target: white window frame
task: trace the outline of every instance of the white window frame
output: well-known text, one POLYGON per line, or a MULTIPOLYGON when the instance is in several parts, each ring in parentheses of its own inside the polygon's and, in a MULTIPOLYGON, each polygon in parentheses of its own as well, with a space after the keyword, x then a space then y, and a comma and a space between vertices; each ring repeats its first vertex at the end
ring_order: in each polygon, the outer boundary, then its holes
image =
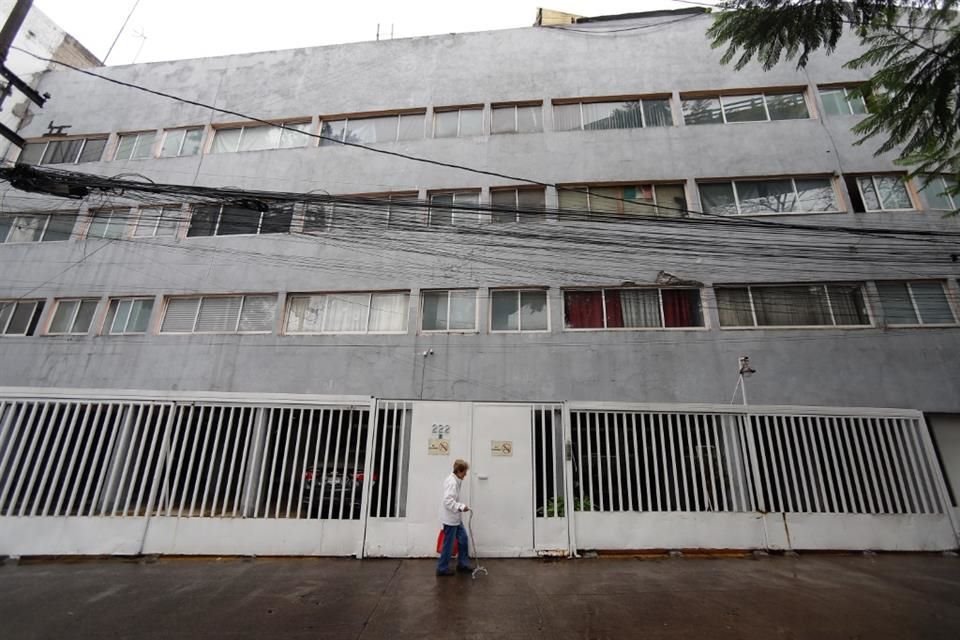
POLYGON ((618 332, 633 331, 704 331, 708 329, 703 297, 703 288, 678 286, 674 287, 626 287, 609 286, 605 287, 577 287, 565 288, 561 290, 563 298, 561 302, 564 315, 562 321, 563 331, 575 332, 604 331, 618 332), (628 290, 657 291, 661 327, 607 327, 606 292, 607 290, 623 291, 628 290), (663 289, 672 290, 686 290, 697 291, 700 299, 700 314, 703 326, 679 327, 666 327, 662 293, 663 289), (565 297, 568 292, 589 292, 592 291, 601 291, 603 327, 577 328, 567 327, 565 313, 565 297))
MULTIPOLYGON (((48 164, 79 164, 79 159, 83 153, 89 141, 108 141, 108 136, 89 136, 91 137, 60 138, 48 140, 32 141, 25 141, 29 144, 45 143, 44 149, 37 166, 48 164), (76 140, 82 140, 83 144, 81 145, 75 158, 71 162, 57 163, 46 163, 44 162, 51 143, 75 141, 76 140)), ((102 151, 99 160, 91 160, 88 162, 98 162, 103 161, 103 156, 104 152, 102 151)))
POLYGON ((46 302, 41 299, 0 299, 0 304, 12 304, 13 308, 0 330, 0 338, 7 337, 32 337, 29 333, 30 327, 38 312, 38 308, 42 311, 42 306, 46 302), (17 308, 21 304, 26 305, 30 304, 34 307, 24 333, 6 333, 16 312, 17 308))
POLYGON ((91 210, 90 220, 85 233, 85 238, 90 239, 100 239, 107 240, 126 239, 129 235, 130 230, 129 223, 131 218, 129 209, 101 209, 101 210, 91 210), (108 231, 116 224, 122 225, 122 232, 120 236, 116 238, 106 235, 90 235, 90 231, 95 221, 103 218, 105 213, 107 214, 107 223, 104 231, 108 231), (122 222, 114 222, 119 218, 122 222))
POLYGON ((89 335, 91 329, 94 327, 100 300, 99 298, 90 298, 74 297, 72 298, 66 298, 56 299, 53 311, 49 317, 45 333, 47 335, 55 336, 68 335, 89 335), (53 322, 62 303, 77 303, 68 323, 69 330, 61 332, 55 332, 51 330, 53 322), (90 324, 85 331, 75 331, 75 325, 82 303, 91 301, 96 303, 94 314, 91 318, 90 324))
MULTIPOLYGON (((574 102, 565 102, 553 103, 553 107, 575 104, 579 105, 579 129, 565 129, 557 131, 585 131, 584 125, 583 104, 618 104, 632 101, 627 99, 620 100, 582 100, 574 102)), ((666 101, 670 107, 672 116, 673 110, 672 100, 668 98, 655 98, 649 97, 647 98, 638 98, 636 99, 641 105, 639 112, 641 117, 641 128, 645 129, 648 128, 645 117, 645 111, 643 107, 644 101, 666 101)))
MULTIPOLYGON (((681 111, 683 102, 692 100, 703 99, 711 99, 716 98, 720 106, 721 115, 723 124, 753 124, 757 122, 772 122, 767 101, 768 96, 795 94, 799 93, 803 100, 808 114, 807 119, 813 119, 813 117, 806 91, 802 89, 798 91, 766 92, 765 91, 737 94, 720 94, 705 96, 698 98, 681 98, 681 111), (762 99, 765 115, 765 120, 755 120, 732 122, 727 121, 725 98, 730 99, 742 98, 755 95, 759 95, 762 99)), ((697 125, 687 125, 686 121, 684 116, 684 124, 688 126, 699 126, 697 125)), ((802 120, 800 117, 794 120, 802 120)))
MULTIPOLYGON (((366 120, 390 117, 395 118, 394 131, 394 135, 393 140, 378 141, 374 143, 363 143, 366 144, 382 144, 394 142, 404 142, 426 138, 426 111, 416 111, 407 113, 403 112, 382 114, 378 115, 356 116, 352 117, 326 118, 321 119, 321 133, 324 123, 344 122, 342 135, 338 139, 330 137, 340 143, 345 143, 350 123, 366 120), (423 127, 423 136, 420 138, 406 139, 401 140, 399 137, 400 121, 403 116, 423 116, 424 120, 423 127)), ((321 143, 325 140, 321 139, 321 143)))
POLYGON ((182 157, 183 146, 186 140, 188 133, 192 131, 201 131, 200 145, 196 154, 192 155, 202 155, 204 146, 202 134, 204 127, 200 126, 194 126, 192 127, 178 127, 164 130, 160 142, 157 152, 158 157, 165 158, 182 157), (175 155, 163 156, 162 153, 167 138, 170 133, 182 131, 184 133, 175 155))
POLYGON ((861 116, 868 115, 869 111, 866 99, 862 96, 857 96, 863 102, 866 113, 864 114, 858 114, 854 112, 850 103, 850 87, 844 86, 838 87, 817 87, 821 95, 821 100, 825 91, 842 91, 845 105, 847 108, 847 114, 836 114, 841 117, 845 115, 850 116, 861 116))
POLYGON ((420 301, 418 330, 422 334, 475 334, 479 333, 480 307, 480 289, 466 288, 451 288, 447 289, 430 289, 420 290, 419 295, 420 301), (472 329, 450 329, 451 293, 458 291, 471 291, 475 293, 474 310, 474 324, 472 329), (424 316, 423 311, 425 294, 430 293, 438 293, 441 292, 447 292, 447 298, 446 323, 448 329, 423 329, 423 323, 424 316))
POLYGON ((943 211, 946 209, 935 209, 930 207, 923 193, 927 189, 933 187, 935 182, 942 186, 942 196, 946 198, 950 203, 953 209, 957 209, 960 204, 957 200, 960 199, 960 195, 955 195, 948 193, 949 187, 944 178, 943 174, 937 174, 919 191, 924 204, 928 205, 928 209, 932 211, 943 211))
MULTIPOLYGON (((913 323, 895 323, 885 322, 886 325, 892 327, 908 327, 912 328, 921 327, 950 327, 955 326, 960 323, 957 312, 951 299, 950 292, 944 281, 936 280, 923 280, 903 281, 892 281, 893 284, 905 284, 909 299, 915 315, 917 322, 913 323), (924 322, 911 285, 918 283, 934 283, 940 284, 942 290, 949 310, 954 319, 953 322, 945 323, 928 323, 924 322)), ((878 299, 881 309, 883 309, 883 296, 878 292, 878 299)), ((886 311, 884 308, 884 316, 886 316, 886 311)), ((883 282, 879 282, 876 284, 883 284, 883 282)))
POLYGON ((485 111, 483 106, 475 107, 440 108, 434 110, 434 114, 432 132, 432 137, 436 139, 453 138, 468 137, 461 134, 462 113, 465 111, 479 111, 481 114, 481 124, 480 133, 476 136, 482 136, 487 134, 485 111), (446 136, 440 137, 436 135, 437 123, 437 115, 443 113, 450 113, 457 112, 457 132, 455 136, 446 136))
MULTIPOLYGON (((700 185, 715 184, 731 184, 737 211, 736 216, 755 217, 793 215, 819 215, 841 213, 846 210, 840 208, 841 200, 837 191, 833 176, 786 176, 778 178, 746 178, 727 180, 709 180, 697 182, 697 194, 701 201, 701 208, 703 198, 700 192, 700 185), (839 208, 825 211, 791 211, 760 213, 743 213, 736 182, 774 182, 790 179, 797 202, 801 199, 796 184, 797 179, 805 180, 826 179, 829 183, 834 193, 834 201, 839 208)), ((714 215, 724 217, 733 217, 725 214, 708 214, 703 215, 714 215)))
MULTIPOLYGON (((637 215, 623 213, 623 200, 622 196, 617 203, 618 211, 614 212, 607 211, 595 212, 593 208, 592 197, 592 189, 615 188, 622 190, 626 188, 640 188, 646 186, 652 187, 653 199, 653 207, 659 207, 657 200, 656 183, 640 183, 618 184, 606 185, 602 184, 560 185, 563 188, 559 191, 577 191, 586 192, 587 200, 587 211, 591 213, 600 213, 610 215, 637 215)), ((681 187, 684 191, 684 198, 687 199, 685 182, 680 181, 678 182, 661 182, 661 186, 681 187)), ((610 200, 602 196, 601 200, 610 200)), ((675 210, 672 206, 670 210, 675 210)), ((686 211, 683 216, 687 216, 686 211)))
POLYGON ((479 223, 483 222, 483 211, 479 208, 482 206, 481 199, 482 194, 480 190, 443 190, 428 193, 428 227, 433 227, 442 229, 459 226, 464 223, 458 223, 456 219, 458 213, 462 216, 470 215, 465 211, 457 212, 457 195, 464 195, 477 196, 477 203, 476 220, 466 224, 479 223), (451 206, 450 215, 451 225, 437 225, 433 224, 433 216, 434 206, 433 201, 435 196, 445 196, 448 195, 453 196, 453 201, 451 206))
POLYGON ((182 213, 182 205, 177 205, 172 207, 164 206, 152 207, 142 207, 138 209, 136 221, 133 227, 132 236, 135 239, 158 238, 176 238, 179 232, 180 220, 182 213), (141 223, 144 219, 144 212, 159 209, 160 214, 154 221, 150 235, 136 233, 141 227, 141 223), (165 219, 173 223, 173 233, 169 235, 158 236, 157 232, 160 227, 160 223, 165 219), (177 216, 173 218, 165 218, 164 214, 169 211, 177 211, 177 216))
MULTIPOLYGON (((409 310, 410 290, 385 290, 383 291, 343 291, 288 294, 283 322, 283 335, 406 335, 409 331, 409 310), (299 298, 324 297, 335 297, 339 295, 367 295, 367 310, 365 323, 366 329, 362 331, 291 331, 287 329, 293 299, 299 298), (393 331, 370 331, 370 323, 373 307, 373 295, 407 294, 407 309, 404 318, 404 329, 393 331)), ((325 302, 322 319, 320 323, 321 327, 325 325, 329 306, 325 302)))
MULTIPOLYGON (((44 242, 47 231, 53 215, 60 215, 58 214, 38 214, 23 212, 17 212, 19 213, 2 214, 6 217, 13 219, 23 216, 36 217, 43 217, 44 221, 40 236, 37 240, 28 241, 12 242, 8 241, 13 225, 11 225, 11 229, 7 231, 7 236, 0 244, 5 244, 20 245, 44 242)), ((71 231, 71 238, 67 238, 63 240, 58 240, 55 242, 65 242, 72 238, 73 233, 71 231)))
POLYGON ((516 334, 519 333, 551 333, 552 329, 550 308, 549 289, 540 287, 511 288, 497 288, 489 290, 488 301, 488 325, 490 333, 516 334), (516 293, 518 317, 518 328, 514 330, 510 329, 503 329, 495 330, 493 327, 493 299, 495 293, 516 293), (547 325, 546 329, 524 329, 522 325, 522 293, 543 293, 545 298, 545 308, 547 321, 547 325))
MULTIPOLYGON (((112 326, 108 326, 105 316, 103 320, 103 324, 100 329, 99 335, 110 336, 135 335, 145 335, 150 333, 150 322, 153 317, 153 309, 151 305, 150 314, 147 327, 144 331, 127 331, 132 313, 128 314, 125 325, 122 331, 118 332, 112 331, 112 326)), ((108 314, 111 305, 116 302, 118 307, 124 302, 130 302, 132 307, 133 303, 140 301, 148 301, 152 304, 155 298, 147 296, 121 296, 108 298, 106 310, 108 314)), ((116 314, 111 320, 110 325, 116 320, 116 314)))
POLYGON ((159 334, 168 335, 268 335, 273 333, 273 329, 262 331, 240 331, 239 327, 247 297, 273 297, 276 301, 276 294, 227 294, 225 295, 208 295, 168 296, 164 299, 163 312, 160 318, 160 325, 159 334), (204 299, 223 299, 225 298, 240 298, 241 302, 234 329, 229 331, 197 331, 196 327, 202 308, 204 299), (196 312, 193 321, 191 331, 163 331, 162 327, 170 302, 174 300, 194 300, 198 301, 196 312))
MULTIPOLYGON (((490 221, 493 222, 495 217, 498 213, 506 213, 492 210, 494 197, 494 194, 505 193, 513 193, 514 220, 512 222, 517 223, 521 222, 521 213, 519 209, 519 198, 520 192, 541 192, 544 196, 544 206, 545 208, 546 197, 545 188, 537 187, 526 188, 524 187, 514 187, 500 188, 490 188, 490 221)), ((546 207, 540 214, 546 219, 546 207)))
MULTIPOLYGON (((521 132, 524 133, 538 133, 543 132, 543 102, 536 104, 519 103, 509 104, 499 104, 491 105, 490 132, 491 135, 517 134, 521 133, 519 130, 519 108, 539 108, 541 112, 540 125, 540 131, 536 132, 521 132), (512 131, 493 132, 493 125, 494 115, 497 110, 513 109, 513 116, 514 123, 512 131)), ((582 126, 582 108, 581 110, 581 128, 582 126)))
POLYGON ((155 146, 157 141, 156 130, 146 130, 142 131, 132 132, 118 134, 118 138, 112 161, 125 161, 149 159, 156 157, 155 146), (117 158, 123 139, 132 136, 136 136, 129 158, 117 158), (141 136, 153 134, 153 139, 150 143, 151 147, 150 152, 146 157, 140 158, 136 157, 137 153, 141 145, 141 136))
MULTIPOLYGON (((217 135, 220 131, 240 130, 240 135, 237 139, 236 149, 217 153, 236 153, 241 152, 240 148, 246 130, 252 128, 264 128, 271 127, 280 129, 280 135, 277 139, 277 145, 273 147, 242 152, 279 150, 283 132, 287 130, 283 127, 292 127, 295 125, 310 124, 312 121, 305 119, 299 119, 267 124, 257 123, 246 124, 238 126, 222 126, 214 129, 214 134, 211 141, 211 151, 217 135)), ((312 134, 307 132, 298 132, 304 135, 312 136, 312 134)), ((293 148, 302 148, 300 147, 290 147, 293 148)), ((217 155, 215 152, 210 154, 217 155)))
POLYGON ((799 329, 812 329, 817 330, 828 329, 855 330, 872 328, 876 325, 867 290, 863 282, 819 282, 815 283, 781 283, 766 285, 726 285, 720 284, 714 285, 714 290, 719 289, 747 289, 753 325, 724 326, 718 321, 718 326, 723 330, 733 330, 756 329, 762 330, 799 329), (757 312, 753 294, 753 289, 801 287, 819 287, 823 288, 830 316, 831 324, 819 325, 759 325, 757 312), (867 324, 837 324, 829 289, 830 286, 855 286, 859 288, 861 298, 867 318, 867 324))
POLYGON ((856 184, 865 213, 884 212, 894 212, 917 211, 917 207, 907 181, 902 174, 855 174, 852 176, 856 184), (877 177, 889 177, 891 176, 899 178, 910 201, 912 206, 908 208, 885 208, 883 204, 876 180, 877 177), (863 178, 870 178, 872 184, 880 207, 879 209, 868 209, 867 202, 860 181, 863 178))

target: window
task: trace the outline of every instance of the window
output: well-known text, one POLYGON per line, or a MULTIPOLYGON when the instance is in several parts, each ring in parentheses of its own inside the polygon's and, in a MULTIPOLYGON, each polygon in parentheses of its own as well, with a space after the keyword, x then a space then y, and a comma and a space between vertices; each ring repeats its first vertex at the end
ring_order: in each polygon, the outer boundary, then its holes
POLYGON ((957 320, 950 306, 943 283, 932 281, 914 281, 912 282, 878 282, 877 287, 881 304, 887 325, 955 325, 957 320))
POLYGON ((472 289, 464 290, 448 290, 422 291, 422 316, 421 327, 422 331, 473 332, 477 329, 477 290, 472 289))
POLYGON ((683 184, 633 184, 610 186, 582 185, 565 186, 558 190, 560 210, 585 211, 596 213, 628 214, 679 217, 686 215, 687 206, 683 184))
POLYGON ((839 206, 831 179, 827 177, 812 177, 808 178, 786 178, 767 180, 742 180, 702 183, 698 185, 703 209, 705 213, 728 216, 741 215, 758 215, 782 213, 811 213, 834 212, 839 210, 839 206))
POLYGON ((57 301, 53 317, 50 323, 47 333, 51 335, 86 335, 89 331, 98 303, 98 299, 65 299, 57 301))
POLYGON ((939 175, 935 176, 930 176, 930 180, 925 184, 921 184, 920 193, 929 209, 940 210, 954 210, 960 207, 960 195, 948 193, 957 188, 957 181, 953 176, 945 175, 939 175))
POLYGON ((543 188, 518 188, 514 189, 501 189, 491 190, 492 211, 491 212, 492 222, 498 223, 517 222, 532 222, 545 220, 545 192, 543 188))
POLYGON ((123 210, 104 210, 92 212, 91 222, 86 234, 86 238, 120 239, 124 237, 129 216, 129 211, 125 209, 123 210))
POLYGON ((311 122, 282 122, 275 125, 254 125, 216 129, 210 153, 216 153, 263 150, 302 147, 307 146, 311 139, 307 134, 311 126, 311 122))
POLYGON ((156 131, 149 131, 147 132, 133 133, 120 135, 118 145, 114 156, 114 160, 120 160, 143 159, 149 158, 153 155, 152 151, 156 136, 156 131))
POLYGON ((201 146, 203 135, 203 127, 197 127, 195 128, 189 128, 173 129, 165 131, 162 145, 160 153, 160 157, 173 157, 197 155, 201 150, 201 146))
POLYGON ((707 97, 685 98, 682 103, 685 124, 689 125, 798 119, 810 118, 803 92, 784 92, 782 93, 762 93, 742 95, 723 95, 707 97))
POLYGON ((365 293, 333 293, 290 296, 285 327, 286 334, 357 333, 361 334, 406 333, 409 304, 409 292, 365 293))
POLYGON ((496 290, 491 292, 491 332, 524 332, 549 331, 547 294, 546 290, 496 290))
POLYGON ((820 88, 819 91, 823 103, 825 114, 833 116, 860 115, 868 113, 868 111, 865 99, 854 88, 848 87, 840 87, 836 88, 820 88))
POLYGON ((655 98, 639 99, 625 101, 603 101, 579 102, 554 104, 555 129, 560 131, 622 129, 649 127, 672 126, 673 122, 669 98, 655 98))
POLYGON ((113 298, 110 302, 102 332, 105 335, 143 334, 147 331, 153 306, 153 298, 113 298))
POLYGON ((270 333, 273 328, 273 320, 275 315, 276 297, 272 295, 258 296, 230 296, 175 298, 168 299, 163 321, 161 327, 161 333, 270 333))
POLYGON ((726 287, 716 287, 717 302, 721 327, 788 326, 798 327, 813 326, 868 326, 870 321, 860 285, 810 284, 806 285, 726 287))
POLYGON ((37 325, 45 303, 40 300, 0 301, 0 335, 10 336, 15 335, 26 336, 33 335, 37 325))
POLYGON ((144 208, 140 210, 137 225, 134 231, 134 237, 171 237, 175 236, 181 212, 181 206, 165 207, 144 208))
POLYGON ((512 133, 528 133, 539 132, 543 131, 542 114, 542 102, 534 105, 515 104, 511 105, 492 105, 492 118, 491 133, 495 134, 512 133))
POLYGON ((293 213, 293 205, 288 203, 268 204, 265 212, 238 205, 201 205, 194 208, 189 229, 187 233, 188 237, 236 235, 251 235, 289 232, 293 213))
POLYGON ((17 162, 27 164, 70 164, 100 161, 107 142, 107 137, 99 137, 95 138, 77 138, 26 143, 17 162))
POLYGON ((381 116, 346 118, 335 120, 324 120, 321 125, 321 139, 320 146, 335 146, 342 142, 358 144, 372 144, 421 139, 425 138, 425 112, 381 116))
POLYGON ((568 290, 563 292, 565 328, 570 329, 626 329, 649 328, 684 328, 704 326, 699 289, 612 288, 589 290, 568 290))
POLYGON ((465 107, 454 109, 434 110, 434 138, 479 136, 483 134, 483 107, 465 107))
POLYGON ((75 224, 76 214, 54 214, 44 215, 24 214, 0 215, 0 243, 13 243, 63 241, 70 239, 75 224))
POLYGON ((854 211, 859 212, 910 210, 914 209, 903 175, 872 175, 870 176, 847 176, 845 180, 852 202, 854 211))
POLYGON ((430 194, 429 226, 451 226, 478 222, 480 218, 479 203, 479 191, 464 191, 460 192, 447 192, 430 194))

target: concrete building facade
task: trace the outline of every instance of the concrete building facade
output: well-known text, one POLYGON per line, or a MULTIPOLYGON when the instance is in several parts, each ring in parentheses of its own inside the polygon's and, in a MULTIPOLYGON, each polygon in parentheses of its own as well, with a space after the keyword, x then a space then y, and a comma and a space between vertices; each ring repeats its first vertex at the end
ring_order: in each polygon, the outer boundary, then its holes
POLYGON ((904 179, 903 168, 850 131, 870 106, 850 91, 870 75, 842 65, 860 51, 854 38, 844 38, 834 55, 815 55, 806 69, 722 66, 705 33, 713 17, 697 10, 603 18, 569 25, 438 36, 95 69, 102 79, 67 70, 46 71, 38 86, 53 98, 19 130, 29 143, 20 159, 36 166, 177 185, 333 196, 321 219, 295 213, 275 229, 263 218, 252 230, 174 194, 149 208, 100 191, 78 201, 9 189, 3 193, 0 257, 0 304, 6 301, 7 335, 0 336, 0 386, 153 393, 292 394, 454 402, 730 403, 738 378, 738 358, 747 354, 758 373, 746 382, 751 404, 880 408, 934 413, 953 430, 960 410, 960 302, 957 218, 944 215, 953 203, 935 187, 904 179), (52 213, 43 230, 17 236, 16 215, 52 213), (44 136, 50 121, 70 126, 68 139, 44 136), (13 332, 14 304, 36 303, 13 332), (363 204, 334 202, 355 195, 374 199, 363 204), (183 100, 146 93, 128 85, 150 88, 183 100), (57 221, 70 220, 69 230, 49 232, 57 221), (389 223, 399 210, 407 214, 404 225, 389 223), (287 126, 283 131, 261 127, 263 120, 287 126), (362 306, 363 317, 335 305, 362 306), (371 148, 336 145, 335 137, 371 148), (393 202, 419 202, 404 212, 393 202))

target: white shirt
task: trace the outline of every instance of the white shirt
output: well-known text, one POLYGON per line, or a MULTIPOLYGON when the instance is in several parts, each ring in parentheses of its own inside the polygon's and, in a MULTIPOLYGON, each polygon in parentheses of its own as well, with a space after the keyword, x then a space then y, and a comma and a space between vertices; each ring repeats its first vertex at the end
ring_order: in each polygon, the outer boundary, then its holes
POLYGON ((440 519, 442 524, 452 526, 456 526, 462 523, 461 513, 465 507, 464 503, 459 502, 459 496, 461 485, 461 479, 452 473, 444 480, 443 489, 443 495, 440 507, 440 519))

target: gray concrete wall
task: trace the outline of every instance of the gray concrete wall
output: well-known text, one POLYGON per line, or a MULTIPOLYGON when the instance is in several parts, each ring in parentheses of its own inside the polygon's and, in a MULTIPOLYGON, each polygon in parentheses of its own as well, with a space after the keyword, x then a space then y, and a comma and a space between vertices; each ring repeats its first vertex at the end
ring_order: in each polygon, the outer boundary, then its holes
MULTIPOLYGON (((904 406, 931 411, 960 411, 960 328, 886 329, 880 317, 870 329, 720 330, 710 290, 705 295, 709 328, 691 331, 563 332, 560 286, 653 283, 659 271, 705 283, 825 281, 931 277, 956 279, 960 266, 950 260, 955 244, 886 254, 890 240, 838 235, 816 240, 848 253, 850 259, 804 260, 761 248, 814 241, 786 229, 690 228, 686 239, 663 248, 677 228, 655 225, 614 229, 624 243, 635 237, 636 253, 586 253, 578 246, 576 225, 543 223, 557 238, 508 250, 464 234, 335 231, 318 238, 287 236, 195 238, 167 241, 98 241, 0 246, 0 297, 156 294, 155 322, 162 294, 410 289, 462 286, 549 285, 552 333, 491 336, 482 320, 479 335, 418 335, 418 297, 412 297, 409 334, 402 336, 181 336, 0 338, 0 385, 331 393, 416 398, 435 399, 589 400, 727 402, 734 388, 738 355, 749 354, 760 373, 748 382, 751 403, 904 406)), ((785 64, 767 73, 754 66, 738 73, 723 67, 703 34, 708 17, 610 36, 536 28, 441 36, 100 69, 104 75, 267 119, 483 102, 502 101, 654 93, 683 91, 806 85, 812 100, 816 84, 864 79, 867 73, 841 68, 856 52, 856 40, 846 38, 833 56, 816 56, 805 73, 785 64)), ((690 209, 699 208, 693 181, 697 178, 897 170, 890 155, 873 157, 873 145, 853 146, 852 118, 588 132, 552 132, 552 109, 546 108, 544 133, 410 141, 383 148, 550 182, 686 180, 690 209)), ((76 165, 73 169, 108 175, 135 172, 158 182, 294 191, 353 193, 468 187, 486 188, 512 182, 383 156, 357 149, 324 147, 76 165)), ((40 88, 55 97, 23 134, 38 137, 49 120, 72 125, 71 133, 110 133, 113 147, 117 132, 230 122, 232 118, 70 72, 47 73, 40 88)), ((908 213, 777 216, 777 221, 956 232, 958 221, 920 210, 908 213)), ((3 212, 51 202, 5 193, 3 212)), ((51 206, 74 209, 78 203, 58 201, 51 206)))

